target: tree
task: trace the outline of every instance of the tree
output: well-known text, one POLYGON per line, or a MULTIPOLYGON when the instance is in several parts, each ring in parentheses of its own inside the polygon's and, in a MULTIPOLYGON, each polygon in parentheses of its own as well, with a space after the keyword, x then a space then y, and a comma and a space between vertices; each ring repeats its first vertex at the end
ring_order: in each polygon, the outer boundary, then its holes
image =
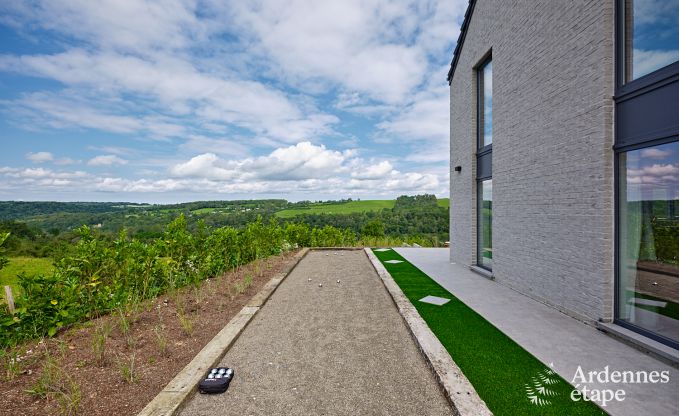
POLYGON ((379 220, 372 220, 365 225, 362 230, 362 235, 372 237, 384 237, 385 233, 384 228, 384 224, 379 220))

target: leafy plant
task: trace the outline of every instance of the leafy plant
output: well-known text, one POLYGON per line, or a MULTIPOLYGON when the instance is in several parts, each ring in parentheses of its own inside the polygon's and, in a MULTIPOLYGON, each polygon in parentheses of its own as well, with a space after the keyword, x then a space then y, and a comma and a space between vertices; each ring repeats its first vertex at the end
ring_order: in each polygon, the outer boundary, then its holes
MULTIPOLYGON (((53 272, 36 275, 21 274, 18 279, 21 290, 17 297, 15 315, 0 309, 0 347, 7 347, 29 338, 56 335, 60 330, 114 311, 118 312, 121 332, 126 335, 137 316, 137 310, 142 301, 190 284, 198 286, 201 281, 249 263, 257 261, 254 272, 261 276, 264 270, 261 260, 293 248, 303 246, 344 246, 357 244, 356 234, 350 230, 342 230, 329 225, 322 228, 312 228, 304 224, 280 224, 274 219, 266 221, 260 216, 240 229, 225 227, 213 229, 200 222, 195 230, 190 229, 184 215, 180 215, 169 223, 160 238, 144 241, 130 238, 124 230, 113 238, 106 238, 88 226, 79 227, 74 234, 76 242, 66 255, 55 262, 53 272)), ((93 353, 100 358, 105 354, 105 340, 108 334, 99 333, 93 341, 93 353)), ((193 323, 182 310, 179 317, 186 334, 191 334, 193 323)), ((244 293, 252 283, 252 276, 247 277, 234 288, 237 293, 244 293)), ((198 302, 203 294, 197 290, 196 295, 198 302)), ((3 242, 8 238, 6 233, 0 235, 3 242)))
POLYGON ((0 233, 0 270, 2 270, 9 262, 9 261, 5 256, 3 245, 4 245, 10 235, 10 233, 5 232, 7 233, 0 233))

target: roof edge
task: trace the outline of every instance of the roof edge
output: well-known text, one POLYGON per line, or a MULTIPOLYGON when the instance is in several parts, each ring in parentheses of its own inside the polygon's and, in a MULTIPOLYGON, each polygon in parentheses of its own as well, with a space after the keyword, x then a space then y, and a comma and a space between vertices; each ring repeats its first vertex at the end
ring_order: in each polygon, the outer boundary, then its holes
POLYGON ((447 79, 449 86, 452 82, 452 79, 455 71, 466 35, 467 31, 473 12, 476 0, 470 0, 460 29, 460 32, 455 49, 454 50, 450 68, 447 75, 447 79))

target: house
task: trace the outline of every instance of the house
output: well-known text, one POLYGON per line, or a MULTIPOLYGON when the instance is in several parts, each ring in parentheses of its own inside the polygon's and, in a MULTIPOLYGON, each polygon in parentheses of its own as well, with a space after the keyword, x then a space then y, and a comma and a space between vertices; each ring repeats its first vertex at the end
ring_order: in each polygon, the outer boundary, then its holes
POLYGON ((644 344, 651 340, 679 350, 679 0, 659 2, 636 0, 513 0, 470 0, 448 76, 451 114, 450 260, 585 322, 613 332, 621 328, 636 335, 629 340, 644 344))

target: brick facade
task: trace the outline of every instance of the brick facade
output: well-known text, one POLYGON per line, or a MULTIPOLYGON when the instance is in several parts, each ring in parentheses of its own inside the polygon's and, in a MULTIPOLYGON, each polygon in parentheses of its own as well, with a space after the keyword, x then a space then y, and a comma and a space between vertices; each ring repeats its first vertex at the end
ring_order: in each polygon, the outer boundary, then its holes
POLYGON ((477 0, 453 77, 450 90, 451 130, 451 222, 450 227, 451 261, 471 265, 476 263, 476 80, 474 67, 492 50, 493 65, 493 275, 498 282, 585 321, 612 320, 613 294, 614 214, 613 181, 614 1, 571 1, 545 0, 519 1, 477 0), (461 173, 452 169, 462 165, 461 173))

